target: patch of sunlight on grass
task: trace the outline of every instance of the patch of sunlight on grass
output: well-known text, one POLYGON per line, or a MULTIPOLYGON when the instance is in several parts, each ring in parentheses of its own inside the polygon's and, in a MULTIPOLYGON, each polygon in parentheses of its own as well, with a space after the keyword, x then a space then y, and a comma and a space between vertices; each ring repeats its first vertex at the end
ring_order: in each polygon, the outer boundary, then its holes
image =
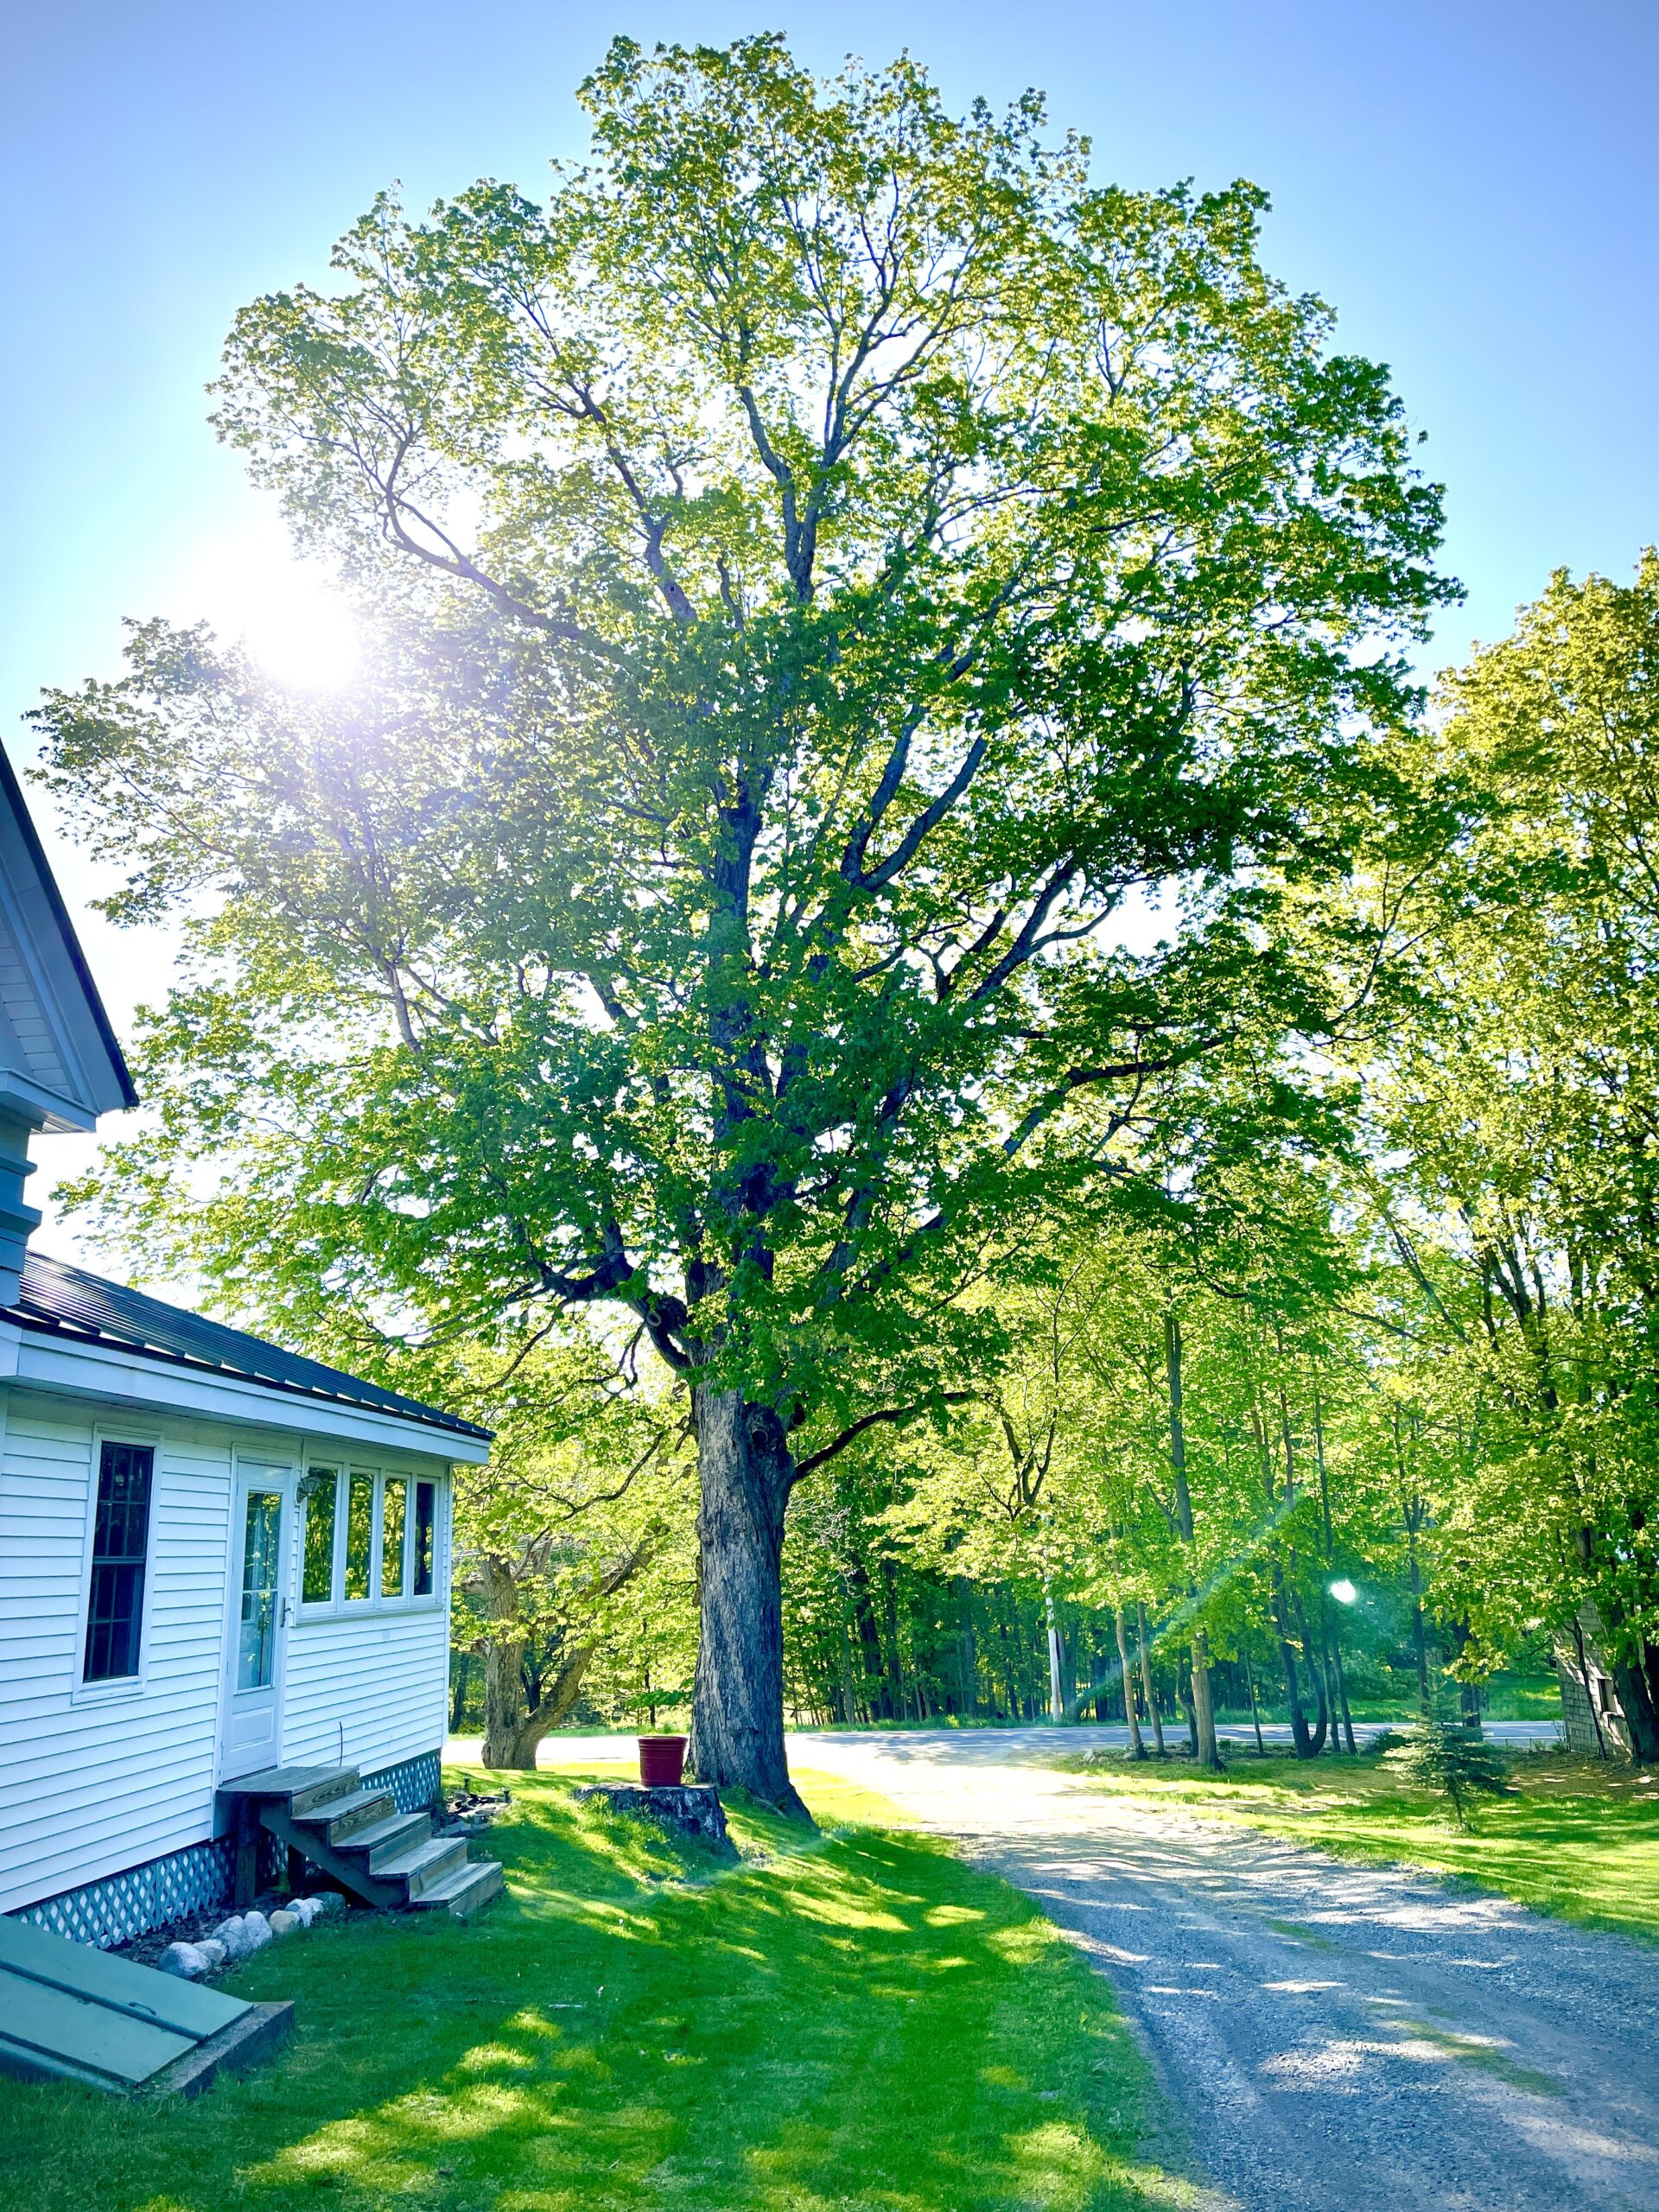
POLYGON ((1089 2204, 1106 2177, 1109 2163, 1100 2146, 1074 2126, 1057 2119, 1008 2138, 1009 2156, 1020 2178, 1021 2203, 1055 2209, 1053 2212, 1072 2212, 1089 2204))
POLYGON ((906 1832, 879 1798, 871 1824, 825 1834, 734 1801, 728 1810, 745 1860, 719 1861, 656 1830, 601 1816, 575 1801, 569 1774, 511 1775, 513 1804, 481 1845, 505 1862, 509 1893, 474 1923, 354 1913, 247 1961, 228 1981, 236 1994, 295 1999, 297 2031, 278 2059, 188 2107, 120 2107, 90 2092, 0 2082, 8 2164, 0 2201, 36 2212, 313 2212, 320 2199, 365 2209, 409 2202, 429 2212, 1139 2212, 1182 2200, 1136 2148, 1158 2101, 1109 1993, 1020 1892, 960 1863, 938 1840, 906 1832))
POLYGON ((877 1929, 902 1934, 907 1931, 907 1923, 894 1913, 854 1903, 849 1898, 804 1896, 797 1899, 796 1910, 808 1918, 828 1925, 877 1929))

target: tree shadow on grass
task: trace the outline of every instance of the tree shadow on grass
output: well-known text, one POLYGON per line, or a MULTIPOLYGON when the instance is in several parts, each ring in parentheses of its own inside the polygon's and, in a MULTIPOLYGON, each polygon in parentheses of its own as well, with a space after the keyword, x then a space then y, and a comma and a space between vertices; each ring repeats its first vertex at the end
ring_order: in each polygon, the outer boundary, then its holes
POLYGON ((121 2107, 70 2091, 20 2091, 16 2202, 37 2212, 223 2212, 226 2206, 410 2205, 456 2212, 611 2212, 637 2207, 719 2207, 721 2212, 1001 2212, 1014 2207, 1096 2212, 1182 2202, 1185 2188, 1135 2155, 1153 2093, 1109 1993, 1018 1891, 965 1868, 931 1840, 863 1829, 816 1838, 754 1817, 734 1825, 767 1862, 731 1866, 575 1810, 560 1784, 538 1777, 522 1789, 511 1827, 498 1831, 511 1894, 470 1929, 376 1917, 263 1955, 241 1978, 245 1994, 296 1994, 303 2027, 284 2059, 189 2107, 121 2107))

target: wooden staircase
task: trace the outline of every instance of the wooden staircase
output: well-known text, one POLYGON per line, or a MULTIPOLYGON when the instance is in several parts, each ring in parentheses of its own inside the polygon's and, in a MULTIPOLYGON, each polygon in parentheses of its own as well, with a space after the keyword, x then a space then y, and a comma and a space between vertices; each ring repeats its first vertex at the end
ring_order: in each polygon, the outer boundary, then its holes
POLYGON ((504 1877, 498 1861, 470 1859, 467 1837, 436 1837, 429 1814, 398 1812, 391 1790, 362 1784, 358 1769, 295 1766, 268 1769, 221 1785, 219 1794, 232 1809, 237 1847, 237 1904, 250 1903, 254 1891, 258 1829, 265 1829, 352 1895, 373 1907, 447 1910, 454 1919, 468 1919, 502 1890, 504 1877))

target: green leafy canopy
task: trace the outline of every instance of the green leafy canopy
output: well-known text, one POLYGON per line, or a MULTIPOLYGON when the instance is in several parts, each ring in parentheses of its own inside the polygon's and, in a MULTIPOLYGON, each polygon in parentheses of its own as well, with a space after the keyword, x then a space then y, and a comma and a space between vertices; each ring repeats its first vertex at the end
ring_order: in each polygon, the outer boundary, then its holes
POLYGON ((900 1367, 907 1402, 938 1404, 948 1375, 987 1356, 995 1322, 955 1294, 988 1240, 1012 1235, 1029 1200, 1086 1186, 1157 1118, 1161 1089, 1248 1034, 1320 1030, 1334 985, 1277 920, 1284 896, 1341 870, 1360 825, 1395 804, 1375 741, 1414 708, 1402 655, 1449 589, 1432 572, 1440 514, 1382 368, 1332 351, 1328 311, 1277 286, 1257 260, 1258 191, 1133 193, 1092 183, 1083 143, 1051 136, 1039 99, 954 118, 912 61, 816 81, 770 36, 715 50, 615 46, 582 90, 594 148, 541 202, 484 181, 416 221, 384 198, 337 248, 338 289, 273 294, 237 318, 216 421, 357 604, 367 640, 361 677, 339 695, 287 691, 202 632, 136 626, 124 678, 50 698, 39 716, 51 783, 127 878, 118 915, 187 914, 188 970, 147 1027, 140 1059, 155 1121, 91 1186, 113 1230, 206 1270, 231 1300, 320 1327, 343 1305, 394 1331, 477 1332, 539 1300, 620 1305, 674 1366, 715 1376, 826 1446, 900 1367), (1146 899, 1181 922, 1144 950, 1146 899))

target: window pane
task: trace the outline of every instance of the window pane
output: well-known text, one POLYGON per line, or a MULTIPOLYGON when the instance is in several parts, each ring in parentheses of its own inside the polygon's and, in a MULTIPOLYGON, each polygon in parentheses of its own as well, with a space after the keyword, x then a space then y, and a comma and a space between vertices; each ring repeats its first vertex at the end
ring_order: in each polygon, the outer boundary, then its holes
POLYGON ((339 1479, 334 1470, 312 1469, 308 1479, 317 1486, 310 1491, 306 1501, 303 1550, 302 1601, 309 1603, 331 1602, 334 1592, 334 1570, 339 1479))
POLYGON ((404 1567, 407 1484, 404 1479, 389 1478, 385 1481, 383 1495, 383 1528, 381 1564, 381 1595, 388 1597, 400 1597, 404 1591, 404 1567))
POLYGON ((435 1583, 435 1484, 420 1481, 416 1484, 413 1544, 413 1595, 423 1596, 434 1593, 435 1583))
POLYGON ((238 1642, 237 1688, 245 1690, 268 1687, 272 1680, 275 1618, 280 1577, 281 1495, 250 1491, 246 1502, 242 1600, 238 1642))
POLYGON ((371 1474, 353 1472, 349 1479, 345 1580, 345 1595, 347 1599, 366 1599, 371 1594, 370 1579, 371 1573, 374 1479, 371 1474))
POLYGON ((93 1532, 92 1564, 82 1679, 92 1681, 134 1676, 139 1669, 144 1580, 154 1455, 153 1447, 106 1442, 101 1446, 93 1532))

